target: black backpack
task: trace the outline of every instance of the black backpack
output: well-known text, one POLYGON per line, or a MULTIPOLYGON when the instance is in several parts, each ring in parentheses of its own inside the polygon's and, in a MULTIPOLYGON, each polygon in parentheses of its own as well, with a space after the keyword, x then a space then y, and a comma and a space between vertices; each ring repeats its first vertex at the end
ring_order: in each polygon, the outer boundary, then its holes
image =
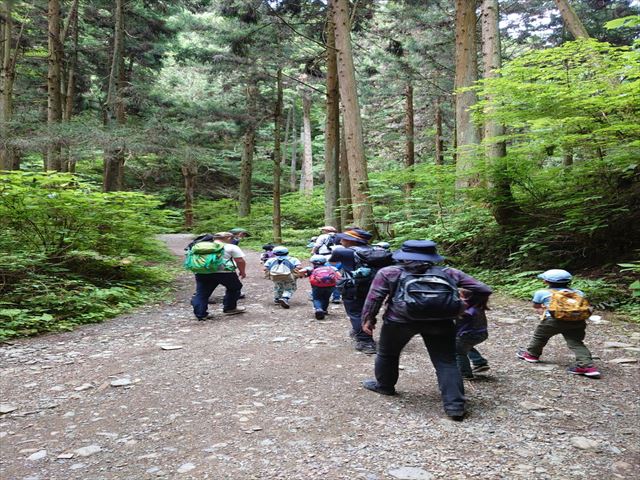
POLYGON ((392 299, 393 308, 400 316, 413 321, 429 321, 448 320, 457 318, 463 310, 463 303, 460 299, 456 283, 446 272, 446 268, 432 266, 425 272, 421 274, 409 272, 405 270, 400 275, 396 289, 392 299))
POLYGON ((355 269, 351 272, 344 272, 344 278, 338 283, 338 287, 341 288, 344 295, 344 290, 355 289, 354 293, 357 298, 365 298, 373 280, 377 272, 382 268, 394 264, 391 252, 383 250, 375 250, 372 248, 356 247, 352 247, 354 254, 355 269))

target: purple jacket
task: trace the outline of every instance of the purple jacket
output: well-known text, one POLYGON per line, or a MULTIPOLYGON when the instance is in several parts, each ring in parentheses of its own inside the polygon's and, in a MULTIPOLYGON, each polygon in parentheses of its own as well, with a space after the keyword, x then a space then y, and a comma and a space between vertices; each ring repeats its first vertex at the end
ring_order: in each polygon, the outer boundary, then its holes
MULTIPOLYGON (((403 267, 394 265, 380 269, 377 273, 372 283, 365 302, 362 313, 362 319, 363 323, 367 321, 375 325, 376 321, 376 317, 386 298, 387 300, 387 306, 382 318, 385 322, 400 323, 412 323, 411 319, 400 316, 394 309, 391 301, 395 292, 399 278, 403 270, 403 267)), ((458 287, 467 289, 474 293, 488 295, 493 292, 488 286, 465 273, 459 270, 448 267, 446 272, 454 281, 458 287)), ((418 273, 422 273, 418 270, 410 269, 418 273)))

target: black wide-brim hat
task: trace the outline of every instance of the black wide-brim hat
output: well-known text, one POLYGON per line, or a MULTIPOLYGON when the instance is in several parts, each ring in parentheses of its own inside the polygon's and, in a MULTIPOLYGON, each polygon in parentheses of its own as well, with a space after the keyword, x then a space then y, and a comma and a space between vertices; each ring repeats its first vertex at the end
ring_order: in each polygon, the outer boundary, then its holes
POLYGON ((436 263, 441 262, 446 259, 437 253, 437 244, 430 240, 408 240, 403 243, 401 249, 395 251, 392 256, 394 260, 401 261, 420 261, 436 263))

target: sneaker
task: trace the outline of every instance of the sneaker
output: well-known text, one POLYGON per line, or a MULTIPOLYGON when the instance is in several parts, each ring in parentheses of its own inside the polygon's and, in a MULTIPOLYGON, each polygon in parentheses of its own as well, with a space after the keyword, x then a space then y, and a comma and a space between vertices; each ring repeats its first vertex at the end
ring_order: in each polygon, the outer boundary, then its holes
POLYGON ((479 365, 477 366, 473 366, 472 369, 473 373, 476 373, 488 371, 490 369, 489 365, 479 365))
POLYGON ((209 314, 205 315, 207 316, 201 317, 196 317, 198 321, 204 321, 213 318, 213 316, 209 314))
POLYGON ((362 382, 362 386, 366 389, 380 394, 385 395, 392 396, 396 394, 395 388, 387 389, 389 388, 384 388, 379 386, 376 380, 366 380, 362 382))
POLYGON ((274 300, 274 304, 276 305, 280 305, 280 300, 281 299, 277 298, 275 299, 274 300))
POLYGON ((463 421, 466 412, 464 411, 445 411, 446 415, 453 421, 459 422, 463 421))
POLYGON ((525 350, 523 349, 519 349, 516 354, 517 357, 528 362, 533 363, 540 363, 539 357, 534 356, 530 354, 525 350))
POLYGON ((316 310, 315 313, 315 317, 317 320, 321 320, 325 318, 326 313, 322 310, 316 310))
POLYGON ((572 374, 579 375, 583 375, 592 378, 599 378, 601 374, 600 373, 595 366, 591 365, 586 366, 576 366, 568 368, 567 371, 572 374))
POLYGON ((290 308, 289 302, 288 304, 288 299, 282 298, 278 300, 278 304, 283 308, 288 309, 290 308))
POLYGON ((227 310, 223 310, 223 314, 226 315, 233 315, 243 313, 246 311, 246 307, 236 307, 235 309, 227 310))
POLYGON ((343 302, 339 299, 333 299, 332 298, 331 303, 336 304, 340 304, 343 302))
POLYGON ((371 341, 357 341, 355 347, 356 350, 366 354, 376 354, 376 346, 375 342, 371 341))

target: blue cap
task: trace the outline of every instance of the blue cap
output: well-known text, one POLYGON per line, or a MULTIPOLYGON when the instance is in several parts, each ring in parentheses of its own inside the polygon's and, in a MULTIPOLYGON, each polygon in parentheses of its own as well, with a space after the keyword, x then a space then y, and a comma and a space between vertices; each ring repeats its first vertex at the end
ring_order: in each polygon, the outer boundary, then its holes
POLYGON ((310 258, 310 262, 313 264, 324 264, 327 262, 327 258, 325 256, 321 255, 314 255, 310 258))
POLYGON ((537 277, 541 279, 553 283, 568 283, 572 280, 572 275, 568 271, 560 269, 552 269, 546 271, 537 277))
POLYGON ((287 248, 283 246, 276 246, 278 247, 274 247, 272 251, 275 255, 279 256, 283 256, 288 255, 289 251, 288 248, 287 248))

